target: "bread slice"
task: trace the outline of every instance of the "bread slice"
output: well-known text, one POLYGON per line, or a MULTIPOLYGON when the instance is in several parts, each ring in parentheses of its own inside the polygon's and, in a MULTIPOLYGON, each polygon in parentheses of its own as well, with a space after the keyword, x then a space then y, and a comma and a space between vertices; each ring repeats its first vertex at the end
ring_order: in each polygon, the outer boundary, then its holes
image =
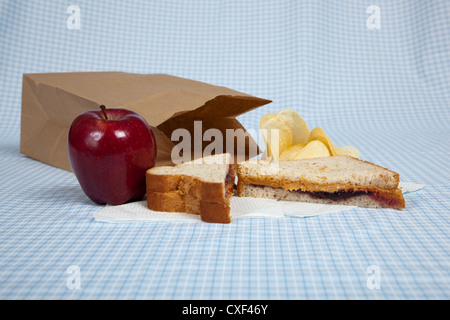
POLYGON ((316 158, 293 161, 280 161, 274 162, 252 160, 237 164, 237 174, 238 178, 237 195, 243 197, 256 197, 273 198, 283 200, 339 204, 378 208, 385 207, 400 209, 406 207, 402 192, 398 187, 399 181, 399 174, 372 163, 347 156, 332 156, 334 157, 316 158))
POLYGON ((233 194, 233 188, 235 177, 235 171, 232 162, 231 154, 223 154, 215 155, 180 164, 175 166, 164 166, 151 168, 146 173, 147 199, 147 204, 148 208, 156 211, 175 212, 185 212, 200 215, 202 220, 207 222, 222 223, 230 223, 232 220, 230 213, 230 200, 233 194))

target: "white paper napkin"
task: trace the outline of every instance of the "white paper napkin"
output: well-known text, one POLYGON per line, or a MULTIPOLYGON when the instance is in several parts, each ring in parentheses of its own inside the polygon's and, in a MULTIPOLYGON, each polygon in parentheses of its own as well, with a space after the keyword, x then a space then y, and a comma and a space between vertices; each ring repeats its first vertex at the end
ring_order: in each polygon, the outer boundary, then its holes
MULTIPOLYGON (((286 216, 303 217, 313 216, 348 210, 355 207, 351 206, 333 205, 288 201, 282 201, 271 199, 240 197, 233 197, 231 201, 231 215, 234 220, 251 217, 270 218, 282 218, 286 216)), ((182 222, 202 222, 200 216, 186 213, 172 212, 160 212, 151 210, 147 208, 146 200, 114 206, 107 205, 93 216, 97 221, 106 222, 154 222, 159 221, 182 222)), ((420 189, 425 185, 408 182, 401 182, 399 186, 403 193, 413 192, 420 189)))

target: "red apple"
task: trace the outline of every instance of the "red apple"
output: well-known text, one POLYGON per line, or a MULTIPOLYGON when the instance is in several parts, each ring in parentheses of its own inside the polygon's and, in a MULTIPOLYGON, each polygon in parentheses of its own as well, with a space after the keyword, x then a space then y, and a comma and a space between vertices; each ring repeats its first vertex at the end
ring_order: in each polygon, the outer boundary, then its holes
POLYGON ((70 164, 85 194, 93 201, 98 204, 111 204, 116 205, 135 200, 141 200, 146 193, 145 178, 145 171, 154 166, 157 152, 154 134, 145 119, 134 111, 123 109, 107 109, 101 105, 101 110, 84 112, 77 117, 71 125, 68 136, 68 149, 70 164))

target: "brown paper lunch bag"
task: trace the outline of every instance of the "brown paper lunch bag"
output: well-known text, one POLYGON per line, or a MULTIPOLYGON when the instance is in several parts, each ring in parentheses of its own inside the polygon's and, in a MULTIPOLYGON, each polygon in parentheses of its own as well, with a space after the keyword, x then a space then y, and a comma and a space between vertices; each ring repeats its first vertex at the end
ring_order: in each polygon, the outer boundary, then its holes
MULTIPOLYGON (((135 111, 144 117, 153 129, 156 138, 158 155, 156 165, 173 165, 171 154, 176 142, 171 140, 172 134, 177 129, 185 129, 192 135, 199 134, 200 136, 207 130, 213 128, 219 130, 226 138, 226 130, 231 129, 236 134, 228 139, 234 139, 234 161, 240 161, 256 156, 250 150, 260 151, 255 141, 236 118, 237 116, 271 102, 270 100, 259 98, 224 87, 165 74, 139 74, 119 72, 79 72, 75 73, 36 73, 23 75, 21 123, 20 152, 28 156, 53 166, 66 170, 71 171, 67 150, 67 136, 72 121, 82 112, 98 109, 101 104, 109 108, 125 108, 135 111)), ((202 150, 211 142, 202 140, 201 148, 202 150)), ((223 150, 228 150, 225 145, 230 142, 223 138, 223 150)), ((192 152, 192 159, 202 154, 192 152)))

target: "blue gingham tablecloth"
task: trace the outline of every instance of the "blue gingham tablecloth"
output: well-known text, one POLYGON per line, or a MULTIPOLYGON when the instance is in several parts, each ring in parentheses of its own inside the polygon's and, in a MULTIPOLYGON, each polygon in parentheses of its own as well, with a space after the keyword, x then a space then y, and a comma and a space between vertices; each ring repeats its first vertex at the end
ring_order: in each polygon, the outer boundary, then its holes
POLYGON ((450 295, 449 224, 450 86, 450 1, 240 1, 0 1, 0 299, 448 299, 450 295), (82 192, 73 174, 41 163, 19 153, 21 86, 23 72, 120 71, 140 73, 166 73, 228 87, 274 101, 270 104, 238 117, 245 127, 257 129, 262 114, 288 108, 296 110, 312 128, 322 126, 337 145, 355 145, 361 150, 362 158, 399 172, 401 180, 426 184, 422 190, 406 195, 406 209, 402 211, 358 208, 340 213, 307 218, 263 219, 249 218, 228 224, 132 223, 114 224, 97 222, 92 217, 101 207, 90 202, 82 192))

